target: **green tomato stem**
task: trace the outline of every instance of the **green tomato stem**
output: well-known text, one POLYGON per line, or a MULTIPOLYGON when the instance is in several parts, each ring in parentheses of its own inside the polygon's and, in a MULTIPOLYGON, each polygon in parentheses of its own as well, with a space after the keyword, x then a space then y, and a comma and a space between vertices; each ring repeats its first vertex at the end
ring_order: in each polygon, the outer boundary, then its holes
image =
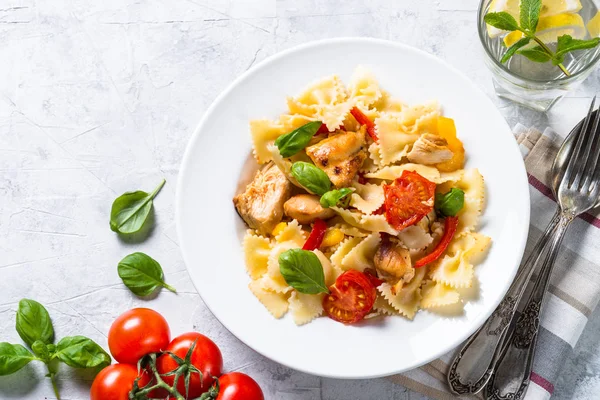
MULTIPOLYGON (((532 39, 537 42, 540 47, 553 59, 555 58, 555 55, 550 48, 548 48, 544 42, 540 40, 537 36, 533 35, 531 35, 532 39)), ((562 63, 560 63, 557 65, 561 70, 567 77, 571 75, 570 73, 562 63)))

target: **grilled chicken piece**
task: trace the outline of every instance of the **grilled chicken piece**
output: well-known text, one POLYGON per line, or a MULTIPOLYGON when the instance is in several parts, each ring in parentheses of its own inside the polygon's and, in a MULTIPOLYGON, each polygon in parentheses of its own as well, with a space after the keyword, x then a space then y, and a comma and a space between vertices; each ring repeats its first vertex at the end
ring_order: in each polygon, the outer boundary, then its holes
POLYGON ((426 133, 419 137, 408 154, 407 156, 410 162, 422 164, 435 164, 447 161, 453 157, 453 152, 449 150, 447 141, 443 138, 437 135, 426 133))
POLYGON ((383 239, 374 256, 374 265, 380 277, 384 279, 389 283, 392 284, 394 289, 399 290, 403 283, 409 282, 415 276, 415 269, 411 266, 410 251, 392 242, 388 239, 383 239))
POLYGON ((238 213, 249 226, 263 234, 271 233, 274 228, 281 220, 283 216, 283 206, 290 196, 291 192, 291 184, 278 167, 271 162, 262 169, 257 172, 252 182, 246 188, 244 192, 234 197, 233 201, 238 213))
POLYGON ((307 155, 311 158, 315 165, 324 171, 328 176, 335 187, 340 188, 349 186, 352 180, 362 165, 367 156, 365 131, 362 129, 356 132, 351 131, 338 133, 323 140, 318 143, 306 148, 307 155))
POLYGON ((287 216, 298 221, 301 224, 309 224, 318 218, 323 220, 331 218, 335 215, 335 211, 329 208, 323 208, 320 203, 320 199, 317 195, 300 194, 292 197, 284 203, 284 211, 287 216))

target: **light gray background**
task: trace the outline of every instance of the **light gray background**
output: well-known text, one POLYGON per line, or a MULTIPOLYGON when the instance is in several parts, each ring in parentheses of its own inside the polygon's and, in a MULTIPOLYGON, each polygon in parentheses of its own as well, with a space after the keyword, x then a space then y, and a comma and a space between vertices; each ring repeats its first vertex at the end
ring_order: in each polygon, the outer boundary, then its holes
MULTIPOLYGON (((0 0, 0 340, 20 342, 13 325, 18 300, 24 297, 34 298, 49 307, 58 336, 84 334, 106 347, 106 335, 113 318, 136 305, 154 308, 166 316, 174 334, 196 329, 213 338, 224 352, 225 369, 247 372, 261 384, 268 399, 305 400, 312 399, 343 400, 347 399, 412 400, 425 398, 382 379, 349 381, 320 378, 289 370, 258 355, 227 332, 204 306, 188 277, 178 248, 174 220, 175 185, 179 164, 189 137, 209 104, 235 77, 273 53, 308 41, 339 36, 371 36, 403 42, 433 53, 466 73, 492 97, 511 125, 517 122, 542 128, 550 125, 563 135, 581 116, 600 83, 596 72, 579 89, 546 116, 494 98, 489 73, 484 66, 476 29, 476 0, 368 0, 51 0, 0 0), (168 183, 155 201, 156 226, 150 238, 141 244, 123 242, 107 227, 112 199, 130 189, 152 190, 164 176, 168 183), (121 284, 115 265, 125 255, 137 250, 149 253, 164 266, 167 281, 178 289, 178 295, 164 291, 151 301, 137 299, 121 284)), ((556 390, 556 399, 593 399, 600 390, 600 311, 595 312, 556 390)), ((42 368, 31 366, 11 377, 0 377, 0 399, 53 399, 53 393, 42 368)), ((92 376, 64 368, 58 374, 63 399, 87 399, 92 376)))

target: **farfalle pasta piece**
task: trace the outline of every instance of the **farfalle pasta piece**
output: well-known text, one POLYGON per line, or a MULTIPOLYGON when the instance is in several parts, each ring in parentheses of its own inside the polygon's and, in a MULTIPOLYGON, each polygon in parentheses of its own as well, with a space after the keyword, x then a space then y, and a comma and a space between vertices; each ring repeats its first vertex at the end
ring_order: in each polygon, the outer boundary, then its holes
POLYGON ((373 309, 380 313, 380 314, 389 315, 397 315, 399 312, 393 307, 391 305, 381 294, 378 294, 373 306, 373 309))
POLYGON ((454 186, 461 188, 465 192, 464 207, 457 215, 459 220, 458 232, 472 231, 476 227, 484 205, 484 192, 485 190, 484 179, 478 169, 471 169, 463 171, 464 173, 460 180, 457 181, 454 186))
POLYGON ((414 225, 408 227, 404 229, 398 233, 398 237, 405 246, 409 249, 420 249, 424 248, 428 246, 432 243, 433 239, 432 235, 425 231, 421 226, 414 225))
POLYGON ((466 288, 471 286, 474 273, 474 267, 473 262, 476 262, 484 253, 492 240, 488 237, 479 233, 467 232, 456 236, 448 248, 447 253, 444 257, 434 263, 430 270, 430 276, 432 280, 443 283, 454 288, 466 288))
POLYGON ((390 181, 400 177, 404 171, 412 171, 417 173, 428 180, 435 183, 439 183, 440 177, 441 179, 440 172, 434 167, 419 164, 407 163, 406 164, 386 166, 374 172, 370 172, 364 175, 367 178, 386 180, 390 181))
POLYGON ((353 101, 346 101, 339 104, 319 106, 317 111, 315 115, 317 119, 326 125, 329 131, 333 131, 343 125, 347 115, 351 112, 350 111, 354 105, 353 101))
POLYGON ((423 267, 416 269, 415 275, 409 283, 405 285, 394 295, 392 292, 392 286, 388 283, 384 283, 378 287, 378 290, 391 306, 401 314, 410 319, 413 319, 419 307, 421 299, 421 291, 420 287, 426 272, 426 267, 423 267))
POLYGON ((369 106, 372 104, 377 102, 382 96, 382 92, 376 79, 372 73, 367 69, 361 66, 360 66, 355 69, 348 86, 348 90, 351 98, 355 99, 356 103, 365 106, 369 106))
MULTIPOLYGON (((369 145, 368 150, 369 157, 368 158, 371 162, 372 160, 372 165, 378 168, 382 166, 383 164, 381 152, 381 147, 379 143, 377 143, 373 142, 373 143, 369 145)), ((364 164, 363 167, 364 169, 364 164)))
POLYGON ((389 114, 382 114, 374 121, 377 134, 379 141, 379 151, 381 159, 380 165, 387 165, 399 161, 408 154, 409 147, 419 138, 419 134, 410 133, 405 130, 396 116, 389 114))
POLYGON ((271 242, 268 238, 254 234, 252 230, 248 230, 243 240, 243 249, 244 251, 246 268, 248 273, 252 279, 257 279, 267 272, 268 261, 272 246, 271 242))
POLYGON ((429 103, 416 105, 403 108, 399 115, 398 122, 406 133, 417 134, 421 134, 427 132, 434 132, 437 127, 437 120, 440 114, 439 105, 436 100, 429 103))
POLYGON ((267 274, 258 279, 261 285, 264 289, 272 292, 285 294, 290 292, 293 288, 289 286, 282 276, 274 276, 267 274))
POLYGON ((342 274, 343 270, 335 265, 319 250, 313 250, 319 259, 323 268, 324 276, 324 280, 327 287, 333 285, 338 276, 342 274))
POLYGON ((370 232, 360 229, 354 226, 352 226, 344 222, 339 222, 334 225, 334 227, 338 229, 347 236, 358 237, 364 237, 368 236, 370 232))
POLYGON ((276 318, 281 318, 288 310, 289 305, 286 294, 278 293, 269 291, 262 287, 261 282, 257 280, 252 280, 248 286, 250 290, 272 315, 276 318))
POLYGON ((272 153, 267 146, 271 145, 280 136, 288 132, 284 126, 278 122, 266 119, 262 119, 258 120, 250 120, 250 129, 253 145, 253 153, 255 158, 260 165, 271 161, 272 157, 272 153))
POLYGON ((396 114, 401 113, 403 109, 407 107, 405 103, 400 100, 393 97, 388 93, 382 90, 382 96, 378 101, 373 104, 373 107, 381 113, 396 114))
POLYGON ((283 158, 280 153, 278 148, 272 143, 267 145, 267 149, 271 155, 271 159, 275 164, 282 172, 288 179, 292 184, 300 188, 303 188, 296 180, 291 173, 291 169, 293 162, 286 158, 283 158))
POLYGON ((349 237, 342 242, 337 249, 332 255, 330 259, 333 265, 339 269, 343 269, 342 265, 342 261, 353 248, 360 243, 362 239, 359 237, 349 237))
POLYGON ((298 247, 302 247, 306 240, 306 233, 302 229, 297 220, 293 219, 291 222, 287 223, 286 227, 279 232, 275 238, 276 242, 280 243, 287 242, 291 242, 295 243, 298 247))
POLYGON ((365 214, 371 214, 382 206, 385 200, 383 188, 382 186, 368 183, 364 185, 356 182, 351 185, 355 188, 355 192, 351 194, 350 205, 354 207, 365 214))
POLYGON ((310 322, 322 314, 323 310, 322 302, 325 294, 311 295, 300 293, 294 290, 289 299, 289 310, 296 325, 300 326, 310 322))
POLYGON ((372 232, 384 232, 396 236, 398 231, 391 227, 387 221, 384 215, 367 215, 357 212, 355 212, 337 207, 330 207, 335 211, 343 218, 345 222, 358 228, 372 232))
POLYGON ((262 278, 270 290, 285 293, 291 290, 291 289, 281 274, 279 264, 279 256, 284 252, 288 250, 302 247, 302 245, 294 241, 287 241, 275 244, 270 252, 268 262, 266 275, 262 278))
POLYGON ((421 293, 422 297, 420 307, 425 309, 449 305, 457 303, 460 301, 460 296, 458 291, 440 282, 428 281, 421 286, 421 293))
POLYGON ((341 261, 341 265, 342 269, 347 270, 354 269, 362 272, 367 268, 374 268, 374 256, 381 239, 379 233, 373 233, 362 240, 349 251, 341 261))
POLYGON ((310 122, 317 120, 316 118, 303 115, 299 114, 284 114, 279 117, 279 122, 284 128, 287 134, 288 133, 310 122))

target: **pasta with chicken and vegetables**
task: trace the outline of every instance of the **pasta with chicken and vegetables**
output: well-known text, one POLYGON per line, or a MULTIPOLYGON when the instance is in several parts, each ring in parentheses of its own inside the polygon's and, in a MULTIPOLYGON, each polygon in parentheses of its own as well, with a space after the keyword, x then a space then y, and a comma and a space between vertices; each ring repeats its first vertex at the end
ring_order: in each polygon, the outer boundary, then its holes
POLYGON ((288 111, 275 120, 261 119, 250 121, 253 155, 260 168, 250 183, 232 199, 236 210, 249 228, 243 241, 247 272, 250 278, 249 289, 274 317, 280 318, 289 312, 296 324, 302 325, 322 316, 347 324, 378 316, 395 316, 413 319, 419 310, 434 312, 438 308, 462 303, 461 289, 472 286, 475 267, 484 257, 492 239, 476 231, 485 202, 484 178, 477 169, 464 169, 465 151, 452 119, 443 115, 437 101, 408 105, 389 95, 366 68, 358 67, 347 86, 335 75, 316 81, 298 95, 287 98, 288 111))

